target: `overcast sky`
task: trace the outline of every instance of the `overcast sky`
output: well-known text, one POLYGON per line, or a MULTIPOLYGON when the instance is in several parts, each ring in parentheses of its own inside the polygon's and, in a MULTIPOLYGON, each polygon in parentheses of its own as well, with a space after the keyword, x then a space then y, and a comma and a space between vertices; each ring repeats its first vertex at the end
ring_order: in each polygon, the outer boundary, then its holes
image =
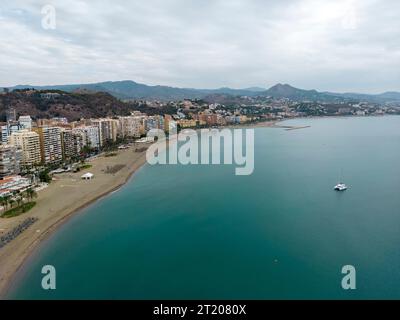
POLYGON ((400 0, 394 0, 198 0, 133 0, 129 1, 75 0, 0 0, 0 86, 23 84, 43 85, 50 84, 85 83, 128 79, 151 85, 159 84, 183 87, 214 88, 225 86, 240 88, 255 86, 268 87, 279 82, 288 83, 301 88, 340 92, 351 91, 375 93, 392 90, 400 91, 400 0), (56 13, 56 29, 49 29, 52 19, 41 12, 45 5, 53 5, 56 13))

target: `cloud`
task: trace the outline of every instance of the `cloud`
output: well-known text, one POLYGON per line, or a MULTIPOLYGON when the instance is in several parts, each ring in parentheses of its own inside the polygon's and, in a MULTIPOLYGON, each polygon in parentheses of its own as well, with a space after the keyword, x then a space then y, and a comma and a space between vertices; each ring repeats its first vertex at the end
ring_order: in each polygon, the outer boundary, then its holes
POLYGON ((3 1, 0 5, 0 75, 0 86, 20 84, 54 84, 79 83, 129 79, 150 84, 161 84, 185 87, 210 88, 225 86, 237 87, 268 86, 280 82, 286 82, 300 87, 334 91, 379 92, 389 90, 400 90, 400 34, 400 3, 396 0, 292 0, 276 1, 254 0, 216 0, 192 1, 184 0, 112 1, 94 0, 90 1, 74 0, 43 1, 33 0, 3 1), (54 31, 42 29, 42 7, 49 4, 55 6, 57 27, 54 31))

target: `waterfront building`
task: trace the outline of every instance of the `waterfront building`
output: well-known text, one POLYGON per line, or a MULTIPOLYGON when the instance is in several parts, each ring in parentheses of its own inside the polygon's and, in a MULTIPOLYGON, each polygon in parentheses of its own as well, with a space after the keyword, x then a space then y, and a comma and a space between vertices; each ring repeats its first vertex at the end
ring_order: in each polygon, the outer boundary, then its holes
POLYGON ((141 129, 143 121, 143 117, 139 116, 128 116, 124 117, 119 117, 120 133, 121 137, 140 137, 141 135, 141 129))
POLYGON ((83 148, 84 144, 84 137, 81 133, 75 132, 71 130, 62 130, 61 133, 62 150, 63 154, 63 159, 70 159, 75 157, 79 155, 83 148))
POLYGON ((14 133, 10 136, 10 144, 21 150, 22 154, 21 155, 21 165, 28 166, 30 167, 41 162, 40 141, 39 135, 38 133, 26 130, 21 130, 21 131, 14 133))
POLYGON ((82 137, 82 144, 84 148, 86 146, 93 149, 99 149, 100 147, 100 136, 99 129, 98 127, 93 125, 94 126, 86 126, 74 128, 72 131, 76 134, 80 134, 82 137))
POLYGON ((46 164, 58 162, 62 161, 62 152, 61 133, 61 129, 58 127, 40 127, 32 129, 39 134, 40 142, 40 148, 42 163, 46 164))
POLYGON ((16 146, 10 145, 1 145, 0 148, 0 179, 4 179, 2 178, 13 175, 19 174, 20 170, 21 152, 21 150, 18 150, 16 146))
POLYGON ((97 126, 99 128, 99 132, 100 144, 101 147, 107 144, 107 142, 115 142, 117 138, 119 123, 119 121, 115 119, 110 119, 106 118, 104 119, 96 119, 92 120, 92 124, 97 126))
POLYGON ((4 178, 0 180, 0 197, 5 197, 3 196, 11 195, 15 192, 22 192, 31 187, 31 184, 30 179, 26 178, 16 175, 12 176, 4 177, 4 178))

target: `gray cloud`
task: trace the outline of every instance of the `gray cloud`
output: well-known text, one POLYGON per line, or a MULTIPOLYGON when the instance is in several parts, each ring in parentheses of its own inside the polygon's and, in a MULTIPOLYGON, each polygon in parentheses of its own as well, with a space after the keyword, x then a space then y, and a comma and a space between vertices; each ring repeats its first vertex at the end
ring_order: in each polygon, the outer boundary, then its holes
POLYGON ((0 5, 0 87, 18 84, 58 84, 130 79, 149 84, 161 84, 185 87, 210 88, 225 86, 237 87, 268 86, 280 82, 290 83, 299 87, 335 91, 377 92, 400 89, 400 2, 396 0, 293 0, 278 1, 246 0, 157 0, 137 1, 67 0, 49 1, 27 0, 3 1, 0 5), (46 30, 41 27, 41 8, 47 4, 55 5, 57 16, 57 30, 46 30))

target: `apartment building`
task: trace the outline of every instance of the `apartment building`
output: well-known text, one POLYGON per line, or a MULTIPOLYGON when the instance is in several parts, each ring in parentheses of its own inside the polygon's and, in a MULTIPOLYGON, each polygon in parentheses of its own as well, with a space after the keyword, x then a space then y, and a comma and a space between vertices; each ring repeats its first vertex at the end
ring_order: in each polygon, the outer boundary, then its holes
POLYGON ((139 116, 127 116, 125 117, 119 117, 120 133, 121 137, 140 137, 142 133, 143 119, 143 117, 139 116))
POLYGON ((19 174, 20 170, 21 152, 21 150, 18 150, 16 146, 10 145, 1 145, 0 148, 0 179, 2 179, 8 176, 15 175, 19 174))
POLYGON ((42 163, 47 164, 53 163, 57 162, 62 161, 62 150, 61 133, 61 129, 58 127, 37 127, 32 129, 39 134, 40 142, 40 148, 42 163))
POLYGON ((81 152, 84 146, 84 135, 80 133, 76 132, 72 130, 62 130, 61 133, 62 150, 63 154, 63 159, 70 159, 75 157, 79 155, 81 152))
POLYGON ((10 144, 17 148, 21 150, 21 165, 30 167, 41 162, 40 141, 39 135, 38 133, 26 130, 21 130, 21 131, 14 133, 10 136, 10 144))
POLYGON ((86 146, 93 149, 99 149, 100 147, 100 135, 98 126, 87 126, 79 127, 72 129, 73 133, 81 135, 82 139, 82 146, 84 147, 86 146))
POLYGON ((98 127, 99 129, 100 147, 102 147, 108 143, 106 142, 115 142, 117 139, 119 123, 120 122, 116 119, 110 119, 107 118, 103 119, 96 119, 92 120, 92 124, 98 127))

